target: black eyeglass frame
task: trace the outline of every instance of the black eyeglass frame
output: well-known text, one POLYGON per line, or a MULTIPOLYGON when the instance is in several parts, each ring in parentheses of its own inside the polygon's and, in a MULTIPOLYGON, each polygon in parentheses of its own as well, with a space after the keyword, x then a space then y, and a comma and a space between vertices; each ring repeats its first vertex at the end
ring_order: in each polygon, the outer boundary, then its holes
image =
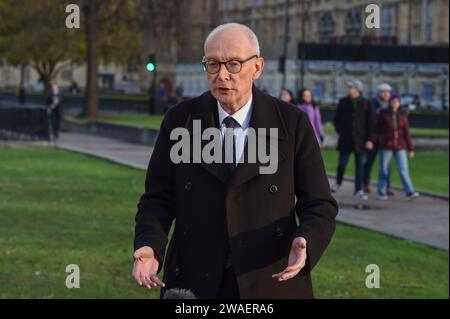
POLYGON ((243 64, 255 58, 259 58, 260 57, 256 54, 248 58, 243 60, 240 60, 234 59, 223 62, 221 62, 214 60, 205 60, 205 56, 203 59, 202 63, 204 70, 205 71, 209 74, 216 74, 220 72, 222 66, 223 64, 229 73, 235 74, 239 73, 242 69, 243 64), (240 66, 239 71, 235 72, 231 72, 227 66, 228 65, 226 64, 231 62, 239 62, 240 64, 240 66), (213 61, 219 64, 219 67, 217 72, 209 72, 208 70, 207 63, 213 61))

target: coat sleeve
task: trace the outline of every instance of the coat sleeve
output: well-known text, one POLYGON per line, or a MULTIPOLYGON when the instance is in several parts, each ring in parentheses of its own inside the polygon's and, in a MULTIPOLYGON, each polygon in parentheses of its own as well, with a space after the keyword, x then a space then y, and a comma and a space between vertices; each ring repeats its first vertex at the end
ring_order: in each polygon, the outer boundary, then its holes
POLYGON ((323 126, 322 122, 321 113, 319 106, 318 105, 315 109, 316 115, 317 115, 315 118, 316 123, 315 124, 317 131, 318 129, 319 135, 319 136, 323 138, 325 135, 323 126))
POLYGON ((145 182, 145 193, 141 196, 137 207, 138 209, 135 220, 135 228, 134 249, 136 250, 144 246, 151 246, 159 259, 159 272, 164 261, 166 247, 168 239, 168 235, 172 222, 175 217, 175 186, 174 165, 170 159, 170 130, 168 126, 168 116, 166 116, 161 126, 160 130, 147 170, 145 182))
POLYGON ((298 123, 296 132, 295 169, 295 191, 297 199, 296 210, 299 220, 299 225, 292 238, 299 237, 304 237, 307 242, 307 259, 306 264, 299 274, 301 276, 307 274, 311 271, 318 261, 330 242, 335 230, 335 219, 338 212, 338 206, 334 198, 331 196, 329 184, 319 146, 312 127, 307 119, 305 114, 301 114, 298 123))
POLYGON ((376 110, 373 104, 370 100, 367 100, 367 109, 368 107, 367 116, 367 130, 366 141, 374 141, 373 135, 375 127, 376 119, 376 110))
POLYGON ((342 107, 343 101, 344 100, 340 99, 337 106, 336 111, 333 118, 333 123, 336 131, 339 135, 341 131, 341 125, 342 119, 341 121, 342 113, 342 107))
POLYGON ((380 143, 382 134, 384 133, 383 125, 384 117, 382 112, 381 112, 378 117, 376 121, 373 136, 373 141, 378 144, 380 143))
POLYGON ((402 115, 404 123, 403 128, 404 132, 403 132, 405 137, 406 143, 407 148, 409 152, 414 151, 414 147, 412 142, 412 138, 410 132, 409 125, 409 121, 406 113, 402 115))

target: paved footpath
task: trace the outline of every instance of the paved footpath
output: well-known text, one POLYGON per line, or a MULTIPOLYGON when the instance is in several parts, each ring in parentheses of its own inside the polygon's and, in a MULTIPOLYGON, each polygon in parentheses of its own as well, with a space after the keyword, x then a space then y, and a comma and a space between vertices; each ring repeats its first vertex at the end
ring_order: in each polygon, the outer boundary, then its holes
MULTIPOLYGON (((372 196, 366 201, 357 200, 352 195, 354 184, 350 181, 345 181, 335 197, 339 203, 340 209, 337 220, 340 222, 365 228, 393 236, 418 242, 443 249, 449 250, 449 205, 448 198, 423 194, 420 198, 413 201, 407 201, 401 190, 396 190, 395 195, 388 201, 381 201, 372 196)), ((153 147, 129 143, 107 138, 83 134, 63 132, 54 145, 59 148, 91 155, 138 169, 146 170, 153 147)))

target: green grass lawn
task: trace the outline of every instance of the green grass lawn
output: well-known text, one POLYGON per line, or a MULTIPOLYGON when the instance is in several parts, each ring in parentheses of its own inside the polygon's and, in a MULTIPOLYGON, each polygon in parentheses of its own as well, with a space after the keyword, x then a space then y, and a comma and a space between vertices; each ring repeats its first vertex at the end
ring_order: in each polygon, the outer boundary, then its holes
POLYGON ((99 118, 100 120, 105 121, 121 124, 126 124, 138 126, 148 128, 155 128, 159 129, 164 115, 131 115, 109 114, 102 114, 99 118))
MULTIPOLYGON (((139 126, 147 128, 159 128, 164 115, 134 115, 112 114, 104 114, 99 117, 100 121, 101 120, 122 124, 126 124, 139 126)), ((414 136, 446 137, 450 136, 449 135, 449 129, 416 128, 411 128, 411 134, 414 136)), ((330 124, 324 125, 324 129, 326 133, 335 133, 334 127, 330 124)))
MULTIPOLYGON (((414 185, 418 190, 427 190, 435 192, 443 193, 448 195, 449 191, 449 158, 448 153, 440 152, 417 152, 413 160, 409 160, 409 166, 411 178, 414 185)), ((338 153, 334 150, 323 150, 322 153, 326 168, 329 173, 336 173, 338 158, 338 153)), ((402 186, 398 173, 395 161, 394 159, 392 162, 392 181, 393 185, 402 186)), ((353 154, 349 160, 346 172, 346 176, 354 176, 354 159, 353 154)), ((372 182, 376 181, 378 176, 379 160, 378 156, 371 172, 372 182)))
MULTIPOLYGON (((449 130, 447 129, 422 128, 410 128, 410 132, 412 136, 419 137, 449 137, 449 130)), ((333 125, 329 123, 328 123, 323 126, 325 127, 324 128, 325 132, 330 134, 335 133, 335 130, 333 125)))
MULTIPOLYGON (((148 291, 137 286, 131 278, 133 228, 137 201, 143 189, 145 172, 124 167, 87 156, 54 149, 0 149, 0 298, 154 298, 158 296, 158 291, 148 291), (81 275, 80 289, 66 289, 65 284, 65 267, 69 264, 80 265, 81 275)), ((332 243, 313 273, 316 295, 320 298, 448 298, 448 252, 373 232, 339 224, 332 243), (365 269, 368 264, 377 264, 380 268, 380 289, 365 289, 365 269)))

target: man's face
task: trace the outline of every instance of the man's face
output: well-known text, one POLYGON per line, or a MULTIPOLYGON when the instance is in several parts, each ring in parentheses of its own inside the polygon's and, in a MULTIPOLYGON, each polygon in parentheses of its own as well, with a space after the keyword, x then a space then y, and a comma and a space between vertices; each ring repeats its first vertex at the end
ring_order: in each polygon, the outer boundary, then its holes
POLYGON ((359 96, 360 96, 360 94, 359 90, 352 86, 349 86, 348 89, 348 94, 351 98, 355 98, 359 96))
MULTIPOLYGON (((231 73, 226 69, 225 65, 221 65, 219 73, 211 74, 207 73, 207 77, 212 95, 224 106, 236 109, 243 106, 248 100, 251 94, 253 81, 257 79, 261 75, 264 65, 264 61, 262 57, 250 59, 250 60, 242 64, 242 68, 240 72, 235 74, 231 73)), ((255 50, 244 31, 238 28, 229 28, 221 31, 210 38, 205 47, 205 61, 212 61, 225 62, 232 60, 245 60, 256 54, 255 50)))
POLYGON ((379 92, 379 96, 382 101, 387 102, 389 99, 391 95, 391 92, 386 90, 379 92))

